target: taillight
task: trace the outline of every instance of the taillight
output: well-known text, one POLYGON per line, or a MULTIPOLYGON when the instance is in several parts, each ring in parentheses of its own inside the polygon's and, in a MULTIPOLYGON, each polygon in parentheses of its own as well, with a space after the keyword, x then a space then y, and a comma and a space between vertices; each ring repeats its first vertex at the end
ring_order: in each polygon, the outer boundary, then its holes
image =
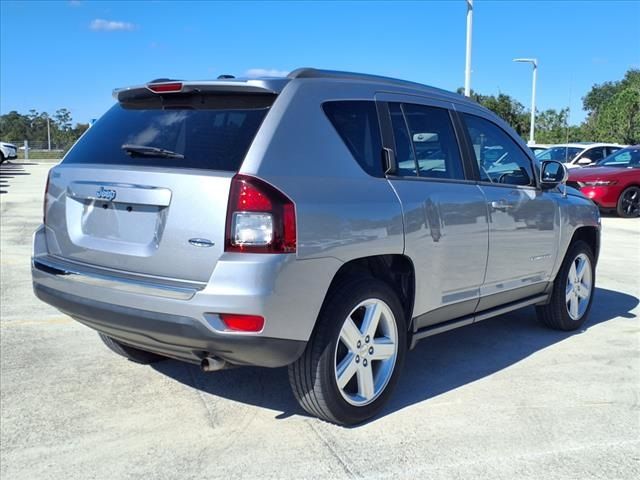
POLYGON ((225 252, 273 253, 296 253, 296 222, 295 207, 293 203, 286 195, 267 183, 254 177, 238 174, 232 178, 226 222, 225 243, 225 252))
POLYGON ((181 82, 174 82, 170 83, 166 83, 148 84, 147 87, 150 90, 155 93, 174 93, 182 91, 183 85, 181 82))
POLYGON ((262 330, 264 326, 264 318, 260 316, 252 315, 228 314, 220 314, 220 317, 227 329, 235 331, 254 332, 258 332, 262 330))
POLYGON ((51 171, 50 171, 47 176, 45 187, 43 202, 43 224, 46 224, 47 211, 48 207, 48 192, 50 183, 51 171))

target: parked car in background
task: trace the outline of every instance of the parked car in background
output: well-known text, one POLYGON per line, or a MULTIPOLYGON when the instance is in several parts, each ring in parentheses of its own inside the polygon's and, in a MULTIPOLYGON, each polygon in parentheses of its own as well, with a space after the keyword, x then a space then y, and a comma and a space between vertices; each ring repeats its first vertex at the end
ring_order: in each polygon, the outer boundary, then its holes
MULTIPOLYGON (((577 191, 563 197, 560 187, 568 175, 564 164, 554 161, 538 163, 517 133, 495 114, 460 95, 406 81, 344 72, 298 69, 285 78, 237 79, 192 82, 166 81, 116 90, 117 103, 78 140, 61 163, 51 169, 45 192, 43 223, 34 234, 32 272, 36 296, 98 332, 109 349, 133 361, 148 363, 170 357, 197 364, 207 372, 240 365, 287 367, 294 396, 307 412, 332 422, 354 425, 377 414, 390 396, 409 350, 421 339, 528 306, 536 306, 541 323, 558 330, 576 330, 586 321, 592 303, 600 238, 600 216, 597 207, 577 191)), ((414 354, 409 360, 424 363, 414 354)))
POLYGON ((528 145, 529 149, 536 155, 541 152, 546 150, 552 147, 552 145, 546 144, 535 144, 533 145, 528 145))
POLYGON ((547 160, 552 160, 564 162, 568 168, 574 168, 586 166, 594 164, 615 152, 625 147, 624 145, 605 143, 590 143, 584 142, 582 143, 571 143, 555 145, 552 147, 536 154, 536 156, 540 161, 547 160))
POLYGON ((13 159, 17 158, 17 147, 13 144, 5 142, 0 142, 0 164, 4 163, 7 160, 13 159))
POLYGON ((578 189, 601 208, 615 210, 619 216, 629 218, 640 216, 640 144, 620 150, 600 161, 597 165, 571 171, 567 185, 578 189))

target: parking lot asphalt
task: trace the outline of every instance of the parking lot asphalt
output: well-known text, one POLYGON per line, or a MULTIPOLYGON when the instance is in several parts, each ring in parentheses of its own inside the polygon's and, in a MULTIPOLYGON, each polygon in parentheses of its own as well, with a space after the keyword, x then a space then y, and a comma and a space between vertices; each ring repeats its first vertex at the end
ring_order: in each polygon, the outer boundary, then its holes
POLYGON ((424 340, 410 353, 397 389, 381 416, 357 428, 340 428, 308 416, 298 407, 289 389, 286 369, 241 368, 206 374, 197 367, 169 360, 152 367, 133 364, 107 351, 95 333, 33 297, 30 276, 30 240, 42 216, 42 194, 49 164, 7 164, 0 167, 1 249, 0 394, 0 476, 4 479, 22 479, 361 478, 537 478, 605 479, 640 478, 640 221, 603 217, 603 246, 597 272, 597 289, 591 316, 584 329, 570 334, 548 330, 537 323, 533 307, 424 340))

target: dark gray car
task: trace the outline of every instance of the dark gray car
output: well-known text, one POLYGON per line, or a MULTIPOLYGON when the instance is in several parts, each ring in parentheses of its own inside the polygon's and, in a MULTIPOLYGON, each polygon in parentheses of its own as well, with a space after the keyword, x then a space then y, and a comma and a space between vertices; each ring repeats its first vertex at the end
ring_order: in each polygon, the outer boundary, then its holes
POLYGON ((204 82, 160 81, 114 92, 117 102, 80 140, 49 174, 43 223, 34 236, 33 280, 36 296, 97 331, 111 349, 132 360, 145 363, 168 357, 199 364, 208 372, 232 365, 287 366, 294 394, 306 411, 333 422, 353 425, 375 415, 390 394, 409 349, 422 338, 534 304, 543 322, 564 331, 579 328, 587 318, 592 299, 600 234, 600 219, 597 207, 573 189, 564 193, 565 167, 555 161, 538 165, 518 135, 494 114, 459 95, 401 80, 340 72, 300 69, 281 79, 225 79, 204 82))

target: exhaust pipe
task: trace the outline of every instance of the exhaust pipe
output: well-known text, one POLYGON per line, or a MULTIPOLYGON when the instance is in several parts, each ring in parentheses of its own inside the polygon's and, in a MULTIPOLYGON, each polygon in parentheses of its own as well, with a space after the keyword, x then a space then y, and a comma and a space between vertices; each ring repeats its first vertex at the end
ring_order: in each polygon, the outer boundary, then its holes
POLYGON ((221 370, 227 367, 228 365, 226 361, 222 359, 215 357, 205 357, 201 362, 200 366, 201 366, 202 371, 207 372, 211 372, 221 370))

